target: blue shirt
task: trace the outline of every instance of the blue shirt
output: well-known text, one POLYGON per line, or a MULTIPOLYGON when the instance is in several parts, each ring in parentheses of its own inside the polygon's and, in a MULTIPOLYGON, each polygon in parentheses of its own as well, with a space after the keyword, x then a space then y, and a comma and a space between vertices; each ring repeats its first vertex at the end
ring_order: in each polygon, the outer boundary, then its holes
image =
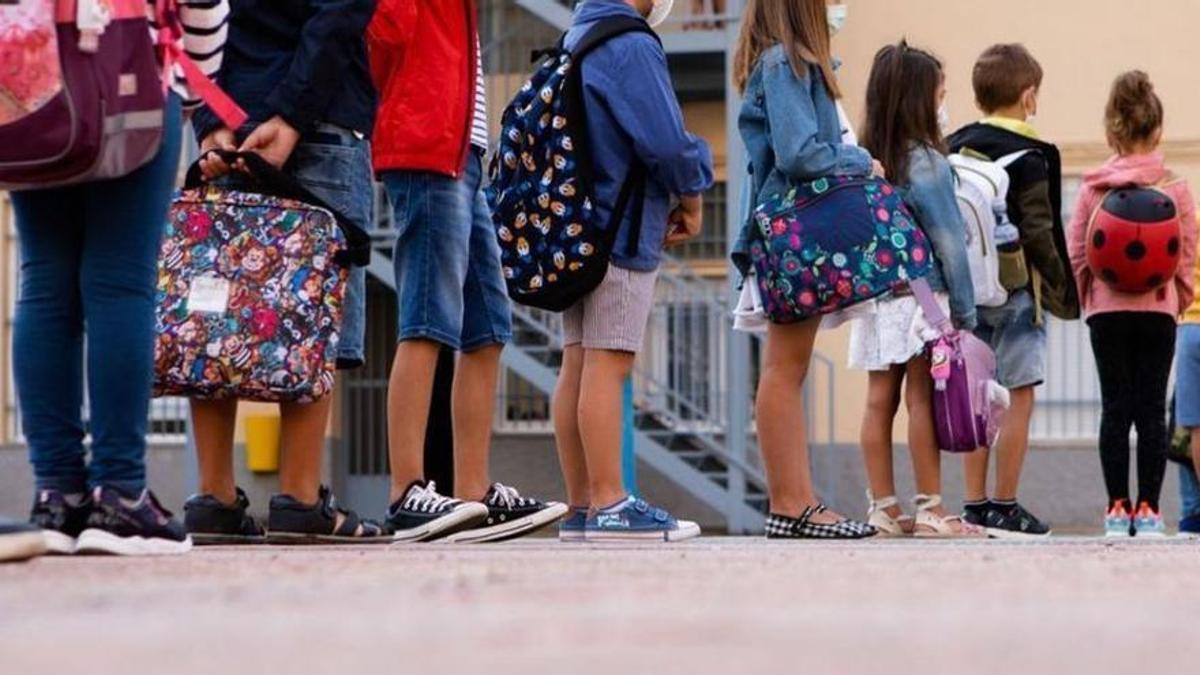
MULTIPOLYGON (((705 142, 686 131, 669 73, 666 57, 660 44, 650 35, 633 33, 616 37, 589 54, 583 61, 582 74, 590 147, 592 151, 595 177, 594 194, 599 222, 607 224, 630 165, 637 157, 650 171, 636 256, 627 255, 631 207, 621 222, 612 261, 617 267, 648 272, 657 268, 660 261, 672 195, 695 195, 708 190, 713 182, 711 151, 705 142)), ((587 0, 576 8, 573 25, 564 38, 564 46, 571 50, 599 19, 622 15, 637 17, 638 13, 622 0, 587 0)))
MULTIPOLYGON (((320 123, 329 123, 368 135, 373 129, 377 99, 368 68, 365 32, 375 8, 376 0, 231 0, 230 26, 223 64, 217 79, 222 88, 246 110, 252 123, 262 123, 277 114, 303 134, 320 123)), ((192 121, 200 140, 222 124, 207 108, 200 108, 192 121)))

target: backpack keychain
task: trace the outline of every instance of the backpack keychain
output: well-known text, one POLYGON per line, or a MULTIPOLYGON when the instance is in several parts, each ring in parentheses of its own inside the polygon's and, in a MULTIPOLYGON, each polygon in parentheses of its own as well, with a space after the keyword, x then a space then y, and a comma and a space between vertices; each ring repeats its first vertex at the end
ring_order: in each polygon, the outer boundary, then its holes
POLYGON ((938 340, 932 348, 930 358, 930 373, 934 382, 935 390, 940 392, 945 391, 952 372, 951 361, 954 352, 945 338, 938 340))
POLYGON ((99 51, 99 40, 112 19, 111 11, 106 0, 79 0, 76 13, 76 26, 79 31, 79 40, 78 47, 81 52, 93 54, 99 51))

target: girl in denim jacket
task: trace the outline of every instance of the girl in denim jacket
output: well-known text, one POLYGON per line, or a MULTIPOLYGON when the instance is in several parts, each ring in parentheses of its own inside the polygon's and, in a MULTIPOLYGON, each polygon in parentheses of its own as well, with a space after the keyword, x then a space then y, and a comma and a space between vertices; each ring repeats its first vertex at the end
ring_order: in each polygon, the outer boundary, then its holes
MULTIPOLYGON (((875 312, 853 324, 850 346, 850 367, 869 371, 868 401, 861 434, 869 485, 869 523, 886 536, 914 535, 929 537, 983 536, 983 530, 947 513, 940 503, 940 454, 934 434, 930 364, 924 352, 925 342, 938 336, 911 295, 901 294, 879 302, 875 312), (917 490, 913 501, 917 511, 916 520, 902 515, 895 496, 891 445, 893 421, 899 405, 902 384, 910 418, 908 432, 917 490)), ((903 41, 877 52, 868 83, 865 127, 861 135, 863 146, 884 160, 888 179, 897 185, 931 243, 936 263, 927 279, 957 329, 971 330, 976 322, 973 286, 969 268, 965 226, 956 202, 954 177, 947 159, 939 121, 946 90, 942 65, 932 54, 910 47, 903 41)))

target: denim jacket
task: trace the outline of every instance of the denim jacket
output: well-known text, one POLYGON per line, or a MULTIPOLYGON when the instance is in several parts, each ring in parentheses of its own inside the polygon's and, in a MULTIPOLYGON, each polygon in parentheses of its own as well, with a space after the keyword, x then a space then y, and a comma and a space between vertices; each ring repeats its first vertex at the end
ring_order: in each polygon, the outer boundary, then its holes
POLYGON ((976 327, 976 311, 973 285, 968 258, 966 225, 962 217, 955 193, 955 178, 948 160, 937 150, 921 144, 914 144, 909 153, 908 175, 898 188, 930 242, 935 262, 927 278, 932 290, 949 293, 951 318, 957 328, 970 330, 976 327))
POLYGON ((827 91, 821 68, 808 63, 806 77, 797 77, 782 46, 776 44, 762 54, 747 83, 738 122, 740 132, 748 154, 751 192, 746 217, 732 254, 733 261, 744 275, 749 270, 748 237, 750 233, 749 210, 768 196, 780 192, 792 182, 804 182, 830 176, 868 176, 872 171, 871 156, 863 148, 841 143, 842 131, 835 102, 827 91))

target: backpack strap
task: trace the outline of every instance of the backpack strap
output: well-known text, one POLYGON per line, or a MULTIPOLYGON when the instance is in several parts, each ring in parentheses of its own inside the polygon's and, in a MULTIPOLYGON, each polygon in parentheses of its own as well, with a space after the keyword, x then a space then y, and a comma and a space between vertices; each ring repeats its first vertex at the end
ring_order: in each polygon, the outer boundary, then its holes
POLYGON ((954 330, 952 322, 946 315, 937 301, 934 293, 926 278, 919 278, 909 281, 909 287, 929 323, 947 336, 953 334, 954 330))
POLYGON ((174 79, 174 66, 179 64, 190 91, 198 96, 213 113, 226 127, 236 130, 247 122, 248 114, 225 92, 205 74, 179 44, 185 33, 176 0, 157 0, 155 9, 158 26, 158 48, 162 65, 162 82, 164 95, 174 79))
POLYGON ((995 160, 995 164, 1001 168, 1006 170, 1011 166, 1031 152, 1031 149, 1024 149, 1001 157, 995 160))

